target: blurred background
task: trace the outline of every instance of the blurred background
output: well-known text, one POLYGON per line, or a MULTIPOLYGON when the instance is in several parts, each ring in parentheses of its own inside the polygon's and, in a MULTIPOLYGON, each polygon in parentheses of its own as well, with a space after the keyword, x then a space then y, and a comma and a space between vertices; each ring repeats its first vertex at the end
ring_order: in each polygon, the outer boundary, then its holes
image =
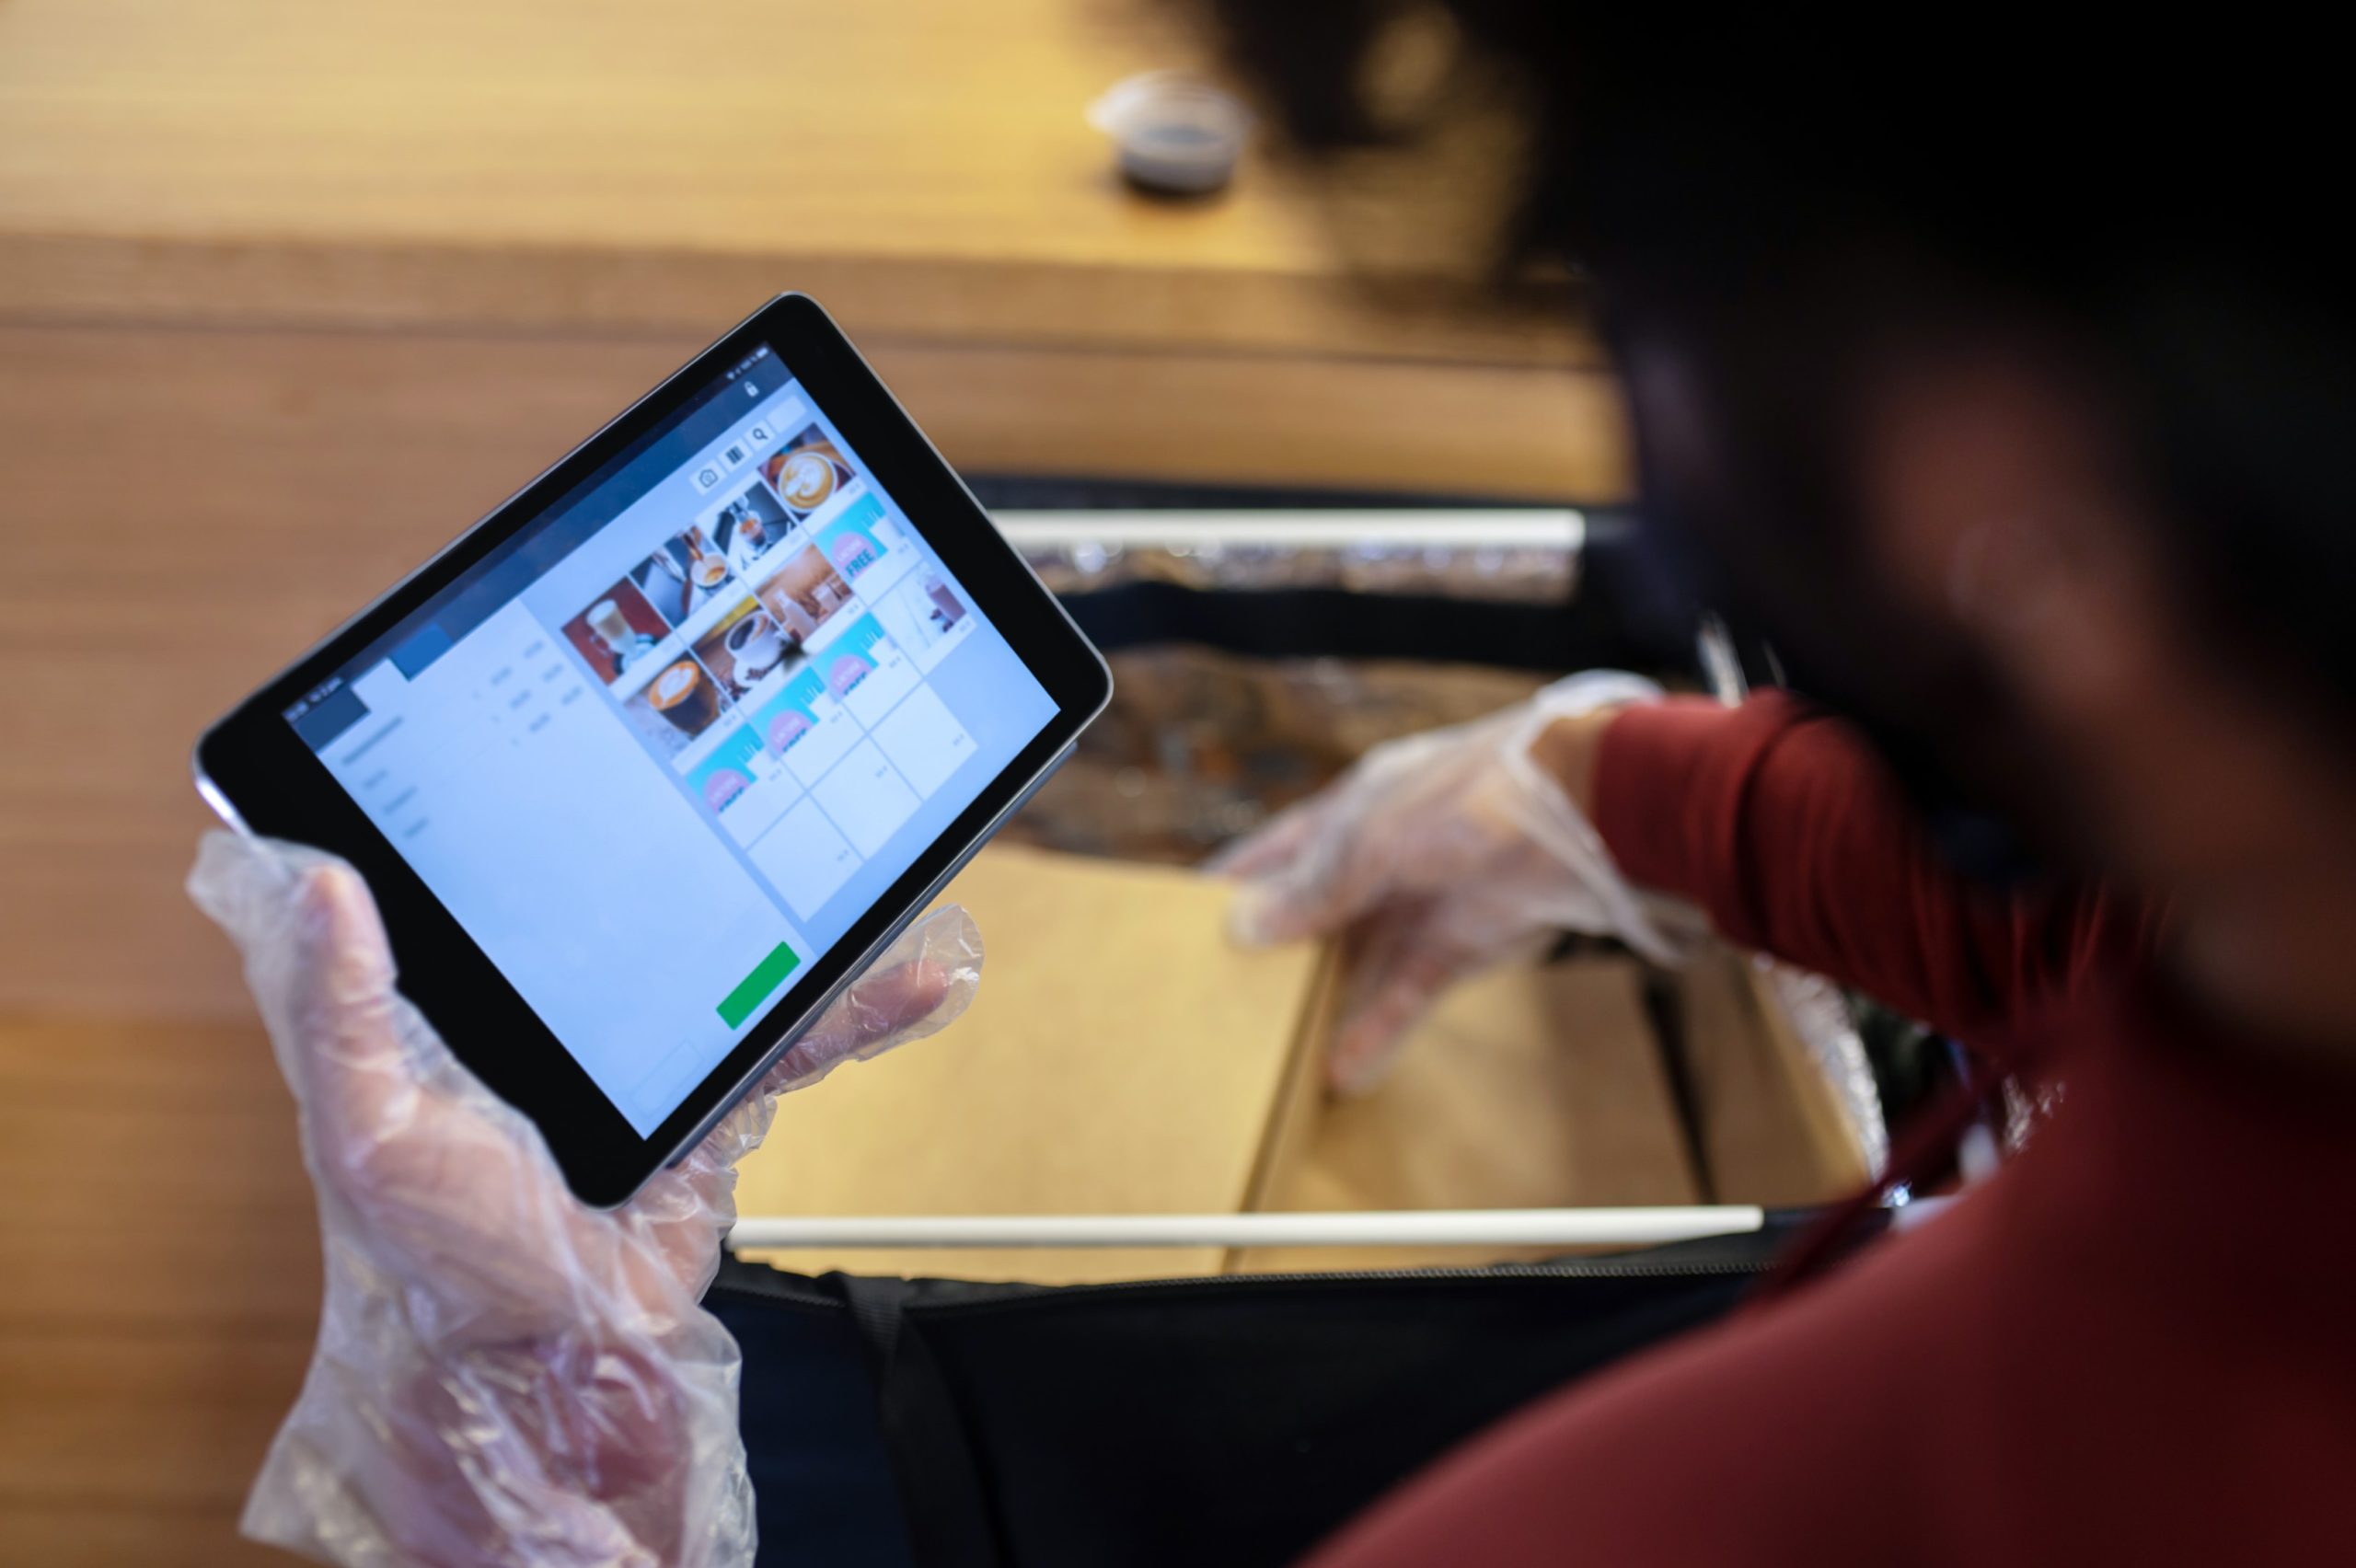
MULTIPOLYGON (((1183 17, 1150 0, 720 0, 689 8, 584 0, 0 0, 0 1555, 25 1562, 231 1562, 263 1554, 233 1539, 236 1505, 301 1369, 316 1311, 317 1249, 290 1117, 228 950, 178 891, 206 815, 188 784, 187 750, 204 724, 771 294, 802 289, 823 302, 1115 661, 1122 700, 1013 836, 1111 865, 1189 864, 1383 738, 1485 711, 1580 663, 1638 662, 1674 680, 1699 673, 1630 639, 1611 568, 1631 469, 1615 384, 1566 287, 1539 317, 1465 312, 1481 263, 1411 223, 1360 225, 1251 143, 1224 189, 1175 198, 1126 180, 1091 106, 1138 72, 1206 70, 1183 17)), ((1807 1199, 1842 1183, 1875 1145, 1745 1066, 1702 1067, 1657 1026, 1676 1009, 1622 955, 1458 1024, 1496 1046, 1486 1104, 1515 1106, 1525 1155, 1497 1166, 1497 1120, 1441 1078, 1342 1113, 1300 1205, 1807 1199), (1578 1081, 1516 1041, 1567 1007, 1619 1065, 1578 1081)), ((1306 971, 1274 978, 1273 1066, 1234 1094, 1233 1203, 1287 1202, 1269 1172, 1316 980, 1306 971)), ((1138 873, 1089 896, 1143 917, 1137 963, 1152 962, 1151 918, 1185 918, 1206 954, 1218 898, 1138 873)), ((1202 1197, 1057 1170, 1016 1182, 1045 1206, 1180 1206, 1202 1197)), ((1053 968, 1011 933, 993 949, 992 993, 1059 1007, 1053 968)), ((1034 1060, 1040 1013, 999 1006, 1013 1060, 1034 1060)))

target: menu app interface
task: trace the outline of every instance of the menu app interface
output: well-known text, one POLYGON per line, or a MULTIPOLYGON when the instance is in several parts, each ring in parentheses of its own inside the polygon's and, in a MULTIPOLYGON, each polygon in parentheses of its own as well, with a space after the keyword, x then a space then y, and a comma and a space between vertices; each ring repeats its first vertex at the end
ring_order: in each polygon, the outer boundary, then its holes
POLYGON ((285 714, 324 764, 643 1136, 651 1132, 1056 713, 1051 698, 776 356, 763 348, 285 714))

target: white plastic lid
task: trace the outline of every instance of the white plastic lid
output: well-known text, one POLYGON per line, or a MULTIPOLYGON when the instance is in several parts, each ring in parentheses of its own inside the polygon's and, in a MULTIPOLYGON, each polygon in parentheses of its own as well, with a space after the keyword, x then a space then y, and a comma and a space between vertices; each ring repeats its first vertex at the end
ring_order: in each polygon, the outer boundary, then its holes
POLYGON ((1247 109, 1231 94, 1177 71, 1156 71, 1129 78, 1114 86, 1089 109, 1089 121, 1114 140, 1122 174, 1143 189, 1175 194, 1198 194, 1218 190, 1230 180, 1253 120, 1247 109))

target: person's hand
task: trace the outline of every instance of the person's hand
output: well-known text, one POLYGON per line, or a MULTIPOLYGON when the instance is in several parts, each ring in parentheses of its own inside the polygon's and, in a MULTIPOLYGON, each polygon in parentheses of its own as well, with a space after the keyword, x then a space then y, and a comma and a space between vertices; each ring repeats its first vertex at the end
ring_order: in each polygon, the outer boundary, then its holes
POLYGON ((1650 958, 1674 959, 1679 942, 1657 917, 1664 912, 1621 879, 1581 807, 1591 788, 1594 749, 1611 711, 1659 697, 1658 689, 1636 675, 1596 671, 1555 684, 1527 703, 1475 721, 1379 745, 1320 795, 1289 809, 1212 863, 1240 883, 1232 922, 1238 939, 1255 945, 1337 933, 1347 936, 1350 965, 1327 1068, 1330 1084, 1346 1093, 1369 1089, 1387 1072, 1403 1035, 1444 988, 1471 971, 1530 951, 1563 929, 1616 935, 1650 958))
POLYGON ((706 1142, 615 1212, 588 1210, 572 1197, 535 1127, 468 1073, 400 994, 373 900, 349 866, 301 847, 212 834, 189 881, 192 897, 235 938, 301 1117, 304 1151, 318 1199, 328 1272, 320 1330, 308 1378, 248 1500, 245 1533, 329 1562, 346 1563, 741 1565, 753 1556, 752 1505, 735 1414, 737 1347, 699 1302, 733 1216, 733 1165, 767 1131, 776 1094, 814 1082, 837 1065, 935 1032, 964 1009, 978 985, 979 935, 961 908, 937 910, 909 930, 800 1041, 706 1142))

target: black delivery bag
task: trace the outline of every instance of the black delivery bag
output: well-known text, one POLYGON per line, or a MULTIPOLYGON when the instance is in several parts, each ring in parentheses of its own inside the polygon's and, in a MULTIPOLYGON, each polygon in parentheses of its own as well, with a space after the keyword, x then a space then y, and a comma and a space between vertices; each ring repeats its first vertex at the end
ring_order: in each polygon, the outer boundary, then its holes
POLYGON ((1759 1234, 1538 1263, 1374 1273, 1222 1276, 1066 1286, 795 1274, 730 1259, 708 1297, 744 1348, 743 1424, 758 1505, 761 1563, 814 1568, 1259 1568, 1291 1562, 1390 1487, 1513 1410, 1599 1367, 1727 1313, 1771 1260, 1794 1221, 1784 1217, 1759 1234))

